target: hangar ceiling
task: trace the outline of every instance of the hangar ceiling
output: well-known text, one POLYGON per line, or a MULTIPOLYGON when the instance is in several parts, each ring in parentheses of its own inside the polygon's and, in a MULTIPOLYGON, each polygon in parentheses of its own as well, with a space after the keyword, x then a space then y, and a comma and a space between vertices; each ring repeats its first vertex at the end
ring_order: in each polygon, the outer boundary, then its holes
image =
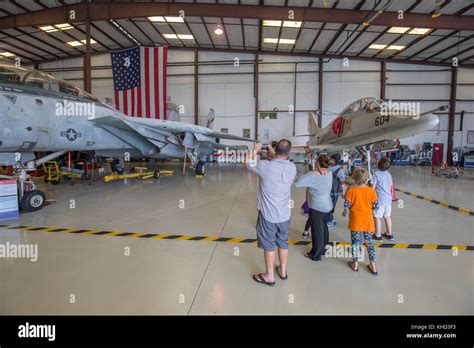
POLYGON ((0 57, 10 59, 17 55, 30 64, 81 56, 85 54, 86 22, 90 20, 92 54, 141 45, 168 45, 173 48, 303 55, 337 57, 443 65, 451 65, 451 60, 456 57, 460 66, 474 67, 474 1, 460 0, 435 1, 431 0, 213 0, 139 1, 93 1, 87 2, 72 0, 12 0, 0 2, 0 57), (72 20, 67 16, 72 9, 77 16, 72 20), (398 10, 403 10, 404 20, 398 20, 398 10), (288 19, 289 11, 294 11, 294 18, 288 19), (218 27, 223 30, 221 35, 215 34, 218 27), (184 18, 179 18, 180 10, 184 11, 184 18), (364 20, 371 23, 367 26, 363 25, 364 20), (382 8, 384 13, 376 15, 382 8))

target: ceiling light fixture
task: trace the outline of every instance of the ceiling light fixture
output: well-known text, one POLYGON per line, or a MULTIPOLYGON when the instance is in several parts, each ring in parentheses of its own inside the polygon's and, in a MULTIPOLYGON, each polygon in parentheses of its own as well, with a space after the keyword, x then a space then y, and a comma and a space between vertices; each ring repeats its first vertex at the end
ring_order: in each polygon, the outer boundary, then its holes
POLYGON ((278 38, 264 38, 263 41, 265 43, 277 44, 278 42, 278 38))
POLYGON ((300 21, 284 21, 283 23, 283 27, 296 28, 300 28, 302 24, 302 22, 300 21))
POLYGON ((163 34, 163 36, 167 39, 173 39, 190 40, 194 40, 194 36, 189 34, 163 34))
POLYGON ((166 22, 165 18, 162 16, 152 16, 147 18, 149 19, 149 20, 153 22, 166 22))
POLYGON ((60 24, 57 24, 53 25, 43 26, 37 27, 41 30, 48 33, 53 32, 64 30, 73 29, 73 27, 68 23, 64 23, 60 24))
POLYGON ((222 35, 224 32, 222 27, 219 23, 216 27, 216 29, 214 31, 215 34, 218 35, 222 35))
POLYGON ((159 22, 166 23, 164 22, 173 23, 184 23, 184 19, 182 17, 164 16, 166 17, 160 16, 151 16, 147 18, 152 22, 159 22))
POLYGON ((278 20, 263 20, 262 25, 265 26, 269 26, 280 27, 282 25, 282 21, 278 20))
POLYGON ((389 46, 385 49, 390 50, 401 50, 405 48, 405 46, 399 45, 393 45, 389 46))
POLYGON ((194 36, 190 34, 177 34, 178 38, 184 40, 194 40, 194 36))
POLYGON ((412 30, 408 32, 408 34, 417 35, 423 35, 432 30, 428 28, 413 28, 412 30))
POLYGON ((411 29, 408 27, 392 27, 387 31, 390 33, 402 34, 406 32, 411 29))
MULTIPOLYGON (((71 41, 67 42, 68 45, 74 47, 75 47, 87 44, 86 43, 86 39, 85 39, 78 41, 79 40, 71 41)), ((91 39, 90 40, 90 44, 93 44, 98 43, 95 40, 91 39)))
POLYGON ((264 43, 275 44, 293 44, 295 43, 295 39, 287 39, 269 38, 264 38, 263 41, 264 43))
POLYGON ((279 44, 293 44, 295 43, 295 39, 280 39, 279 42, 279 44))
POLYGON ((67 45, 74 47, 83 45, 84 44, 79 41, 70 41, 66 43, 69 44, 67 45))
POLYGON ((387 45, 381 44, 371 44, 369 47, 369 49, 375 49, 380 50, 385 49, 387 45))

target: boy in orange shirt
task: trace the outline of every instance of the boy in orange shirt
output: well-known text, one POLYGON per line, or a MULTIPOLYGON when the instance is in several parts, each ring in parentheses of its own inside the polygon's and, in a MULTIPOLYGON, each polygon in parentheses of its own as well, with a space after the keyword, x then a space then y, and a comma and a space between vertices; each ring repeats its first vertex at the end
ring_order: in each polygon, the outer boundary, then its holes
POLYGON ((375 253, 372 239, 372 235, 375 231, 373 216, 373 210, 377 209, 378 204, 376 191, 367 185, 369 177, 368 171, 362 168, 358 168, 354 171, 353 178, 356 184, 348 189, 346 193, 343 216, 346 216, 349 209, 349 223, 348 227, 351 232, 352 250, 353 261, 348 263, 353 271, 358 271, 358 260, 360 240, 360 235, 363 234, 364 238, 364 242, 368 251, 370 263, 367 267, 372 274, 377 275, 375 260, 375 253))

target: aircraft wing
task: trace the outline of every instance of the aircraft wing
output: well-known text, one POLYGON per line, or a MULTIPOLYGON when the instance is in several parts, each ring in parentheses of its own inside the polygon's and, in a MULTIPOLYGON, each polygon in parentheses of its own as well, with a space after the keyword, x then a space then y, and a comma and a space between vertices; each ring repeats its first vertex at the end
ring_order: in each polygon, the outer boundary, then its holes
POLYGON ((162 134, 167 133, 183 133, 187 132, 195 134, 198 138, 200 135, 206 137, 223 139, 236 140, 250 142, 255 142, 255 140, 248 138, 220 132, 201 126, 180 122, 134 118, 128 117, 124 118, 113 116, 107 116, 90 120, 99 125, 107 125, 122 129, 127 128, 133 128, 140 132, 139 129, 148 129, 153 130, 162 134))
POLYGON ((144 154, 150 154, 154 153, 153 146, 163 147, 163 137, 167 137, 179 133, 185 133, 187 137, 183 138, 185 142, 191 141, 189 137, 193 137, 198 141, 214 143, 216 138, 250 142, 254 142, 254 140, 247 138, 225 133, 218 132, 208 128, 180 122, 126 117, 109 116, 105 116, 89 120, 94 123, 104 128, 126 142, 138 149, 144 154))

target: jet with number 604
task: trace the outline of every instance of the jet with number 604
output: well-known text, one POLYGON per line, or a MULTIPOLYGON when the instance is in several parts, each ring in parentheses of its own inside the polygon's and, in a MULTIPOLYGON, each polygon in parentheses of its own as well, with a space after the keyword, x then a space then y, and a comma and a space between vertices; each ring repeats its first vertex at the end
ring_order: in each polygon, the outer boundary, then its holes
MULTIPOLYGON (((449 108, 449 105, 444 105, 432 110, 421 112, 418 102, 392 102, 370 97, 366 97, 352 103, 348 106, 331 122, 325 128, 319 128, 312 113, 308 113, 308 123, 309 139, 306 146, 306 150, 313 150, 330 152, 349 151, 355 148, 362 154, 365 149, 367 158, 370 158, 371 151, 389 151, 399 149, 399 139, 408 137, 431 129, 439 124, 439 117, 432 112, 443 111, 449 108)), ((368 164, 370 171, 370 160, 368 164)))
MULTIPOLYGON (((252 142, 252 139, 214 131, 212 127, 214 117, 212 108, 208 118, 206 127, 173 121, 157 119, 129 117, 106 104, 87 92, 76 86, 36 70, 4 63, 0 63, 0 165, 14 165, 15 177, 19 184, 19 193, 22 209, 29 211, 40 210, 45 202, 45 195, 34 186, 27 173, 46 162, 63 155, 69 151, 79 151, 90 152, 99 157, 110 157, 115 158, 112 169, 120 173, 124 171, 123 158, 140 158, 183 159, 185 169, 185 160, 189 158, 196 174, 203 175, 205 170, 204 159, 218 150, 246 151, 247 146, 243 145, 228 146, 220 143, 220 139, 224 139, 252 142), (36 158, 33 152, 53 152, 41 158, 36 158)), ((12 178, 0 175, 0 179, 12 178)))

